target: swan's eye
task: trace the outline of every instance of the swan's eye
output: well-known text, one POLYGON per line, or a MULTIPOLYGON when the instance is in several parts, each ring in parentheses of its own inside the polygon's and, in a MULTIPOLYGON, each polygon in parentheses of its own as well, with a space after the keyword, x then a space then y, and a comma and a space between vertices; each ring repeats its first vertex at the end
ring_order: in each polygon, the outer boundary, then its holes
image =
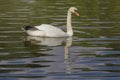
POLYGON ((74 12, 78 12, 79 11, 75 9, 74 12))

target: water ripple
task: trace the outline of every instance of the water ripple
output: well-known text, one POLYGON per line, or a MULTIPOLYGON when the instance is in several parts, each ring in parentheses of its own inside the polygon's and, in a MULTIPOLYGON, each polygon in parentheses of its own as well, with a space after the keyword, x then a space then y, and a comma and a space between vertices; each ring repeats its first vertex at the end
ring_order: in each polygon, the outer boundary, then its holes
POLYGON ((0 80, 19 80, 17 79, 24 80, 120 80, 120 64, 119 60, 120 56, 120 38, 119 33, 120 35, 119 28, 119 3, 117 0, 111 1, 104 0, 104 3, 102 0, 98 1, 91 0, 91 1, 82 0, 78 0, 71 2, 68 0, 57 0, 53 1, 41 0, 10 0, 6 1, 1 1, 0 4, 0 61, 0 80), (78 9, 81 17, 72 16, 72 23, 74 31, 74 38, 50 38, 30 37, 26 36, 25 32, 21 30, 21 27, 28 25, 34 26, 46 23, 47 24, 49 23, 66 31, 66 20, 67 10, 69 6, 74 6, 75 4, 78 9))

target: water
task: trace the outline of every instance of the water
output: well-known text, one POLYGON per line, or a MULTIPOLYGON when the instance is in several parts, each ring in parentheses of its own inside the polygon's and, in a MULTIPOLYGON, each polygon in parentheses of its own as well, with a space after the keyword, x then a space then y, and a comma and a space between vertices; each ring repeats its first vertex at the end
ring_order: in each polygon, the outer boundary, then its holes
POLYGON ((120 11, 119 7, 120 1, 118 0, 61 0, 6 0, 1 0, 0 3, 0 80, 120 80, 120 26, 120 11), (46 38, 26 36, 24 32, 20 29, 26 25, 39 25, 43 23, 50 24, 59 27, 65 31, 66 19, 66 14, 67 10, 70 6, 74 6, 78 8, 81 17, 72 16, 72 22, 73 28, 75 33, 73 38, 46 38))

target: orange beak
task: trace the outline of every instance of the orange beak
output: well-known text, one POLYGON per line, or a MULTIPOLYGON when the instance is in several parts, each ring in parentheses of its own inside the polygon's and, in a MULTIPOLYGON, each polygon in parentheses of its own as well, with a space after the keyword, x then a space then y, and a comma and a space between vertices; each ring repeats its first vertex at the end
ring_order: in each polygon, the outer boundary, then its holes
POLYGON ((79 14, 76 10, 75 12, 75 15, 78 16, 79 16, 79 14))

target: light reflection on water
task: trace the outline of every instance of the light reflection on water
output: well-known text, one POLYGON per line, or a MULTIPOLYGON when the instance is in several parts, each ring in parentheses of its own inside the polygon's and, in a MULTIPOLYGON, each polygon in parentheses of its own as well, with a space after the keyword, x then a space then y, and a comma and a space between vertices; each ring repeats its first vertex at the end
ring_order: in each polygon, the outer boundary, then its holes
POLYGON ((114 1, 114 0, 107 1, 100 0, 102 1, 96 0, 92 1, 84 0, 81 4, 81 0, 77 0, 72 2, 72 3, 67 0, 56 0, 51 1, 43 0, 45 1, 33 0, 21 0, 17 1, 13 0, 6 1, 1 1, 0 10, 0 67, 0 80, 19 80, 17 79, 24 80, 53 80, 99 80, 119 80, 120 64, 119 60, 120 50, 120 43, 119 20, 119 7, 118 3, 120 3, 119 0, 114 1), (75 34, 73 38, 46 38, 26 36, 24 32, 20 28, 26 25, 39 25, 42 23, 48 23, 57 26, 65 31, 66 19, 66 13, 69 6, 75 6, 79 9, 80 17, 75 17, 73 14, 73 28, 75 34))

